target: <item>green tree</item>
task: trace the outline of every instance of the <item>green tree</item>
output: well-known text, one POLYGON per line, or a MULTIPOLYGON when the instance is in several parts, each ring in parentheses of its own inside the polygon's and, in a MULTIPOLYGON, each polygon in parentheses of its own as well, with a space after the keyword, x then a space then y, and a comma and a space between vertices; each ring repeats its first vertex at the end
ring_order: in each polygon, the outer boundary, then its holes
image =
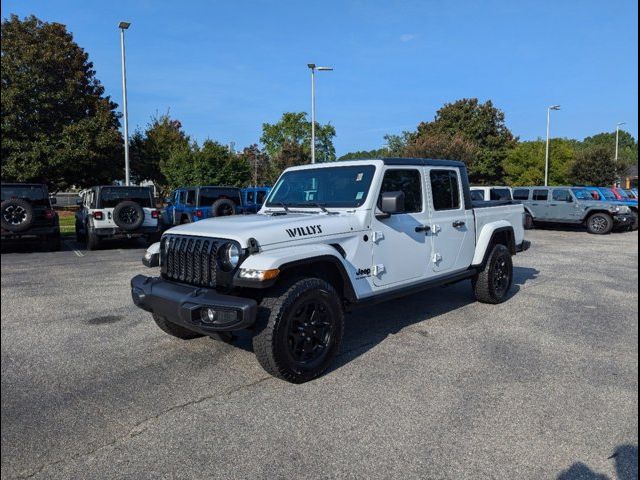
POLYGON ((421 123, 415 132, 410 135, 408 144, 414 144, 420 142, 424 144, 434 143, 433 139, 421 140, 420 137, 437 135, 441 138, 462 139, 472 143, 475 148, 477 154, 471 163, 470 177, 474 182, 483 183, 500 183, 503 178, 503 163, 509 151, 517 145, 517 139, 506 126, 504 113, 492 105, 491 100, 481 104, 477 98, 459 100, 455 102, 446 104, 437 112, 433 121, 421 123))
POLYGON ((617 178, 620 171, 614 160, 610 147, 602 145, 595 145, 589 147, 583 148, 578 151, 576 156, 576 160, 571 169, 571 176, 574 184, 597 185, 613 185, 617 178))
MULTIPOLYGON (((619 133, 619 152, 618 156, 620 165, 617 167, 621 172, 632 165, 637 165, 638 161, 638 144, 635 138, 628 132, 621 130, 619 133)), ((590 148, 600 146, 607 149, 611 158, 615 158, 615 150, 616 136, 615 132, 604 132, 585 138, 582 143, 583 148, 590 148)))
POLYGON ((95 76, 95 72, 86 52, 74 42, 72 36, 63 25, 56 23, 44 23, 33 15, 22 20, 12 14, 1 26, 1 169, 3 181, 46 182, 54 190, 73 186, 86 186, 97 183, 108 183, 123 176, 122 144, 115 104, 104 93, 104 88, 95 76))
POLYGON ((339 157, 338 160, 341 161, 351 160, 370 159, 388 157, 389 153, 388 149, 383 148, 367 151, 360 151, 350 152, 339 157))
MULTIPOLYGON (((544 185, 545 169, 545 156, 546 142, 542 140, 520 142, 515 148, 509 151, 503 164, 506 183, 513 186, 538 185, 544 185)), ((571 169, 575 161, 578 144, 575 140, 563 139, 551 139, 550 146, 549 179, 550 185, 566 185, 571 183, 571 169)))
POLYGON ((270 162, 266 153, 261 150, 257 144, 253 144, 243 149, 241 156, 248 164, 251 170, 251 184, 257 186, 271 184, 274 180, 270 162))
POLYGON ((474 143, 459 134, 452 135, 439 133, 427 133, 418 136, 408 145, 405 148, 404 154, 409 157, 420 158, 447 159, 453 159, 465 162, 469 170, 473 172, 473 162, 478 158, 478 149, 474 143))
MULTIPOLYGON (((307 114, 303 112, 285 112, 276 124, 263 123, 263 132, 260 140, 271 160, 281 155, 285 147, 288 151, 286 155, 290 155, 294 150, 300 152, 299 161, 308 163, 310 158, 311 130, 311 122, 307 120, 307 114)), ((334 161, 336 157, 333 139, 336 135, 335 128, 330 124, 323 125, 316 123, 315 129, 316 141, 316 161, 321 162, 334 161)))

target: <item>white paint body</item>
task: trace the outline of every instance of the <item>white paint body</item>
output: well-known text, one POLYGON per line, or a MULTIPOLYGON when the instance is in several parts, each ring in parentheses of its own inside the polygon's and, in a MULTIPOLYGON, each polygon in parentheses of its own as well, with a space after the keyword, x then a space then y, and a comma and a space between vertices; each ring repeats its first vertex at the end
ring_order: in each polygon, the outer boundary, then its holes
POLYGON ((341 263, 348 274, 356 296, 361 299, 467 270, 472 266, 482 263, 491 236, 497 228, 513 228, 516 245, 524 242, 523 207, 518 204, 485 207, 479 209, 465 208, 464 189, 460 189, 460 208, 456 210, 434 211, 429 173, 432 168, 453 170, 461 178, 458 167, 443 167, 386 165, 381 159, 300 166, 290 169, 330 168, 338 166, 374 165, 376 169, 366 201, 358 208, 331 208, 329 214, 318 208, 291 208, 296 211, 285 214, 283 208, 263 206, 258 215, 221 217, 178 226, 167 230, 169 234, 229 239, 237 242, 244 248, 249 248, 249 239, 256 239, 260 251, 251 255, 239 266, 244 269, 271 270, 291 262, 330 255, 341 263), (385 172, 390 169, 417 169, 422 177, 422 211, 418 213, 392 215, 385 219, 376 217, 376 205, 385 172), (415 227, 428 226, 429 232, 416 232, 415 227), (292 238, 287 230, 306 233, 292 238), (464 222, 464 226, 454 226, 454 222, 464 222), (369 269, 371 274, 357 273, 369 269))

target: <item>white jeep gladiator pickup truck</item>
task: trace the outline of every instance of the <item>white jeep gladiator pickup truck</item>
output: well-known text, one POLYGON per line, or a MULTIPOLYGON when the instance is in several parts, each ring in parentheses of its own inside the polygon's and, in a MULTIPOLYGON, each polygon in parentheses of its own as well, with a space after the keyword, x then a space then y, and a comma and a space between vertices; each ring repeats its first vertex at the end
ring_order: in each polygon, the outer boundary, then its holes
POLYGON ((344 313, 357 307, 426 289, 470 279, 478 301, 496 304, 507 300, 513 279, 512 256, 530 246, 524 238, 523 205, 509 201, 472 203, 466 168, 462 162, 437 160, 392 158, 309 165, 284 170, 258 215, 214 218, 169 229, 147 252, 142 262, 151 267, 160 265, 160 277, 138 275, 131 280, 132 299, 137 306, 152 313, 156 323, 164 332, 184 340, 204 335, 227 338, 233 330, 254 329, 253 349, 262 367, 272 375, 296 383, 308 381, 323 373, 339 350, 344 328, 344 313))

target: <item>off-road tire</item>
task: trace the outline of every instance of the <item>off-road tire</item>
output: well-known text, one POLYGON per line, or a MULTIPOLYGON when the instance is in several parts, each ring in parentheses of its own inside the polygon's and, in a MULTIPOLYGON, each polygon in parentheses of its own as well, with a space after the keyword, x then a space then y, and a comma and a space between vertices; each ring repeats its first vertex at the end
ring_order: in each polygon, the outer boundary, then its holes
POLYGON ((183 215, 181 218, 180 222, 181 226, 183 224, 187 224, 192 223, 190 217, 186 215, 183 215))
POLYGON ((614 227, 614 223, 613 219, 609 214, 603 213, 595 213, 588 217, 586 223, 587 231, 592 234, 601 235, 605 235, 611 233, 614 227))
POLYGON ((235 209, 235 205, 233 201, 228 199, 222 198, 215 201, 212 205, 212 213, 214 217, 225 216, 230 216, 236 213, 235 209))
POLYGON ((94 231, 93 229, 87 227, 86 232, 87 230, 86 239, 86 246, 87 250, 91 250, 89 251, 96 250, 100 245, 101 241, 99 237, 94 231))
POLYGON ((145 213, 142 207, 137 203, 133 201, 122 201, 115 206, 113 212, 113 220, 116 225, 126 231, 133 231, 137 230, 142 226, 145 217, 145 213))
POLYGON ((525 213, 524 224, 524 229, 527 230, 531 230, 535 228, 535 223, 533 217, 530 213, 525 213))
MULTIPOLYGON (((344 331, 344 315, 341 300, 332 285, 324 280, 316 278, 298 279, 276 288, 259 305, 255 334, 253 338, 253 349, 260 364, 267 372, 276 377, 294 383, 303 383, 316 378, 326 371, 340 348, 344 331), (307 308, 305 302, 319 302, 327 310, 317 316, 328 318, 331 324, 325 348, 320 349, 321 357, 307 366, 297 363, 291 355, 291 328, 297 313, 307 308)), ((312 311, 311 319, 315 318, 312 311)), ((298 331, 297 335, 304 336, 298 331)))
POLYGON ((15 233, 23 232, 31 227, 35 219, 33 206, 25 199, 13 198, 0 202, 0 218, 2 229, 15 233), (19 220, 19 223, 14 223, 19 220))
POLYGON ((200 337, 204 336, 203 335, 193 331, 187 329, 168 320, 164 317, 160 316, 156 314, 152 314, 154 320, 157 325, 161 330, 170 335, 184 340, 188 340, 200 337))
POLYGON ((478 274, 472 281, 472 285, 476 298, 480 302, 490 304, 498 304, 504 302, 507 298, 513 282, 513 266, 511 253, 505 245, 498 244, 493 247, 483 271, 478 274), (503 270, 507 277, 506 279, 499 279, 499 273, 498 269, 503 270))

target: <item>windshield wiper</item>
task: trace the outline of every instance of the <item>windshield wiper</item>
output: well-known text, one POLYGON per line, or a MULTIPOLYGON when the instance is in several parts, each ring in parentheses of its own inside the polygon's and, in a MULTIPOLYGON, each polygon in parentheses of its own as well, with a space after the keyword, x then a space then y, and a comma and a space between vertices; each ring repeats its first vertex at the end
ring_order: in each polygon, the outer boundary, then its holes
POLYGON ((278 205, 282 207, 285 211, 287 213, 289 213, 289 209, 287 204, 283 202, 278 202, 278 205))

